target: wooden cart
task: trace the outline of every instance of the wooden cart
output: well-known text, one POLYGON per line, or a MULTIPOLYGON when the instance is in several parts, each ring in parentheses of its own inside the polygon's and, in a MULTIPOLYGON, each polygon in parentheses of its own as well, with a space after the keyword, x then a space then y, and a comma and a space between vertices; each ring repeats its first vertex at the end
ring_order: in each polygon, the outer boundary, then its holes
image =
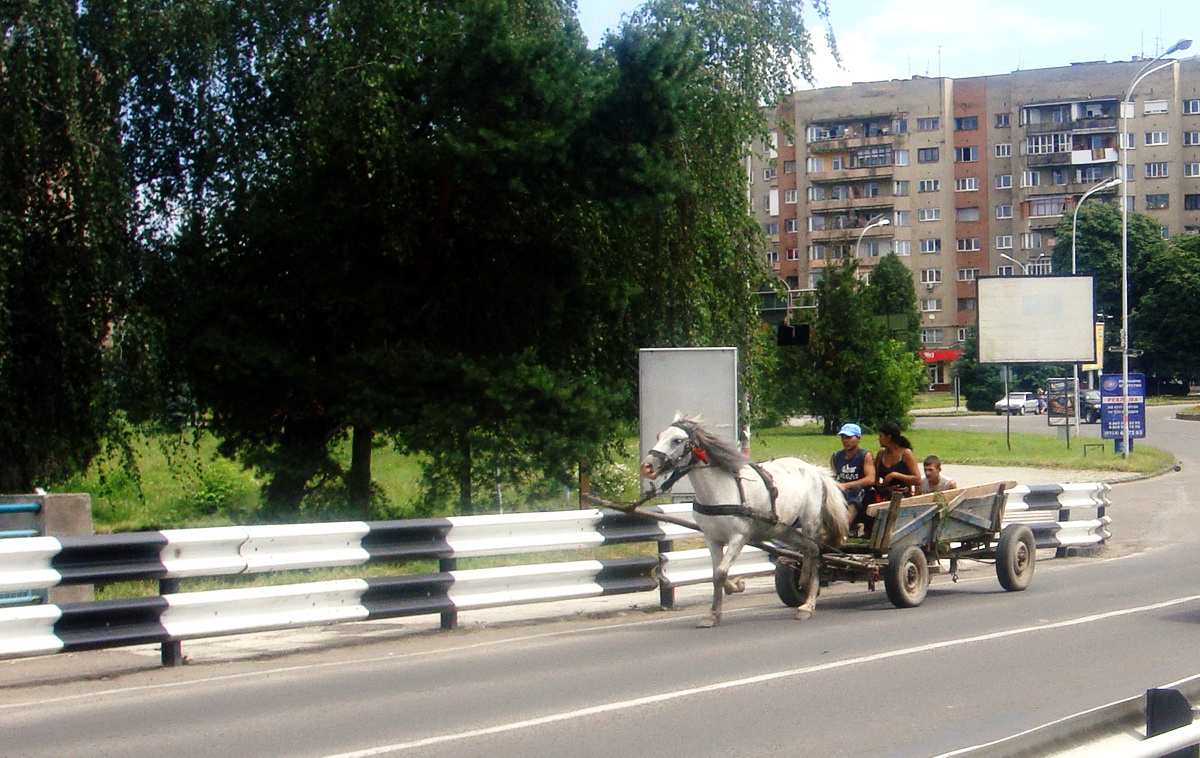
MULTIPOLYGON (((1023 524, 1011 524, 1001 530, 1006 490, 1016 482, 999 482, 907 498, 895 494, 891 502, 868 505, 867 514, 877 517, 869 538, 851 538, 839 549, 822 549, 820 573, 822 587, 832 581, 866 581, 872 591, 882 577, 889 600, 897 607, 916 607, 925 599, 931 574, 942 572, 942 560, 948 560, 950 573, 957 576, 960 559, 994 561, 998 581, 1006 591, 1024 590, 1032 581, 1036 559, 1036 544, 1031 530, 1023 524)), ((775 574, 776 592, 785 604, 796 608, 808 598, 798 583, 800 571, 797 557, 778 556, 775 574)))

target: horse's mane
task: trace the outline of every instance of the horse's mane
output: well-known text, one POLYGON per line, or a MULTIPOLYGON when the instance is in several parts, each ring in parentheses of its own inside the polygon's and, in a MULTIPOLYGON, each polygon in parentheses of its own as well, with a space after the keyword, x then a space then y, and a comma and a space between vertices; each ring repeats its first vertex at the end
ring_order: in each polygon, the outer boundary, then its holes
POLYGON ((688 432, 697 448, 704 450, 709 463, 714 466, 735 475, 751 461, 736 445, 716 434, 704 425, 699 417, 686 416, 674 421, 673 425, 688 432))

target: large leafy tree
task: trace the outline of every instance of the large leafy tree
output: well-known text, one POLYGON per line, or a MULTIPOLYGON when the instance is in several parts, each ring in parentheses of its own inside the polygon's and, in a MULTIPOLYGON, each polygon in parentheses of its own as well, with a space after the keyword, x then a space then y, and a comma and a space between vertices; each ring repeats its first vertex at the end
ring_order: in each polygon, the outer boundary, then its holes
MULTIPOLYGON (((1092 200, 1078 209, 1077 233, 1075 239, 1075 270, 1081 275, 1094 276, 1094 303, 1096 311, 1106 320, 1106 344, 1119 345, 1122 295, 1122 218, 1119 205, 1092 200)), ((1129 215, 1128 260, 1130 313, 1134 311, 1147 286, 1142 274, 1152 262, 1166 251, 1166 242, 1162 239, 1161 226, 1156 220, 1143 214, 1133 213, 1129 215)), ((1056 229, 1056 240, 1052 260, 1054 272, 1068 275, 1072 270, 1072 217, 1066 214, 1056 229)), ((1109 370, 1114 370, 1119 357, 1106 352, 1105 360, 1109 370)))
POLYGON ((1143 361, 1148 370, 1163 379, 1195 383, 1200 377, 1200 336, 1195 328, 1180 328, 1193 321, 1195 304, 1200 302, 1200 235, 1184 235, 1173 238, 1166 249, 1145 263, 1137 279, 1145 289, 1131 317, 1131 334, 1134 347, 1144 350, 1143 361))
POLYGON ((129 202, 120 149, 118 119, 119 65, 107 55, 108 2, 87 3, 88 13, 81 16, 80 5, 64 0, 12 0, 0 12, 0 236, 0 491, 21 492, 86 468, 111 428, 103 374, 104 345, 113 321, 119 316, 130 271, 126 227, 129 202))
POLYGON ((870 296, 855 274, 856 266, 852 260, 843 264, 827 266, 817 287, 815 315, 812 322, 810 346, 787 363, 785 380, 804 410, 822 418, 825 434, 833 434, 842 423, 852 421, 874 428, 889 420, 905 424, 922 368, 917 356, 888 334, 884 326, 871 317, 870 296))
POLYGON ((175 0, 161 14, 139 18, 130 133, 143 138, 135 154, 155 253, 144 293, 152 317, 135 332, 157 337, 163 386, 183 385, 209 418, 226 451, 268 474, 268 504, 290 509, 316 482, 341 478, 359 498, 369 485, 369 452, 378 432, 425 457, 433 492, 456 491, 462 508, 470 508, 476 483, 535 470, 564 479, 570 462, 601 453, 630 410, 637 345, 745 343, 755 334, 752 283, 760 278, 757 231, 746 211, 738 158, 760 121, 759 96, 779 88, 762 64, 796 48, 745 7, 734 8, 748 26, 734 36, 726 13, 647 14, 593 53, 584 46, 569 5, 555 0, 455 0, 444 4, 341 2, 234 3, 175 0), (352 433, 354 456, 348 471, 331 453, 333 443, 352 433))
POLYGON ((884 321, 891 336, 915 354, 921 350, 920 333, 921 317, 917 305, 917 298, 911 270, 893 253, 888 253, 873 269, 868 292, 869 301, 876 317, 884 321))

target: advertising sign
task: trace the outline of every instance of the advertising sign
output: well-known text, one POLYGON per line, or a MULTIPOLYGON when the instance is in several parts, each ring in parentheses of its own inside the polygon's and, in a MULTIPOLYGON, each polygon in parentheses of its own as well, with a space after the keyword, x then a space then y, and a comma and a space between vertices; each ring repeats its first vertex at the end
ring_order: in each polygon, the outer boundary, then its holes
MULTIPOLYGON (((1121 374, 1105 374, 1100 379, 1101 401, 1101 437, 1107 439, 1122 439, 1125 427, 1123 421, 1125 394, 1121 374)), ((1146 437, 1145 418, 1145 377, 1141 374, 1129 374, 1128 403, 1129 414, 1128 423, 1129 435, 1130 439, 1146 437)))
POLYGON ((1047 381, 1048 409, 1048 426, 1068 426, 1076 415, 1075 398, 1075 382, 1073 378, 1052 378, 1047 381))

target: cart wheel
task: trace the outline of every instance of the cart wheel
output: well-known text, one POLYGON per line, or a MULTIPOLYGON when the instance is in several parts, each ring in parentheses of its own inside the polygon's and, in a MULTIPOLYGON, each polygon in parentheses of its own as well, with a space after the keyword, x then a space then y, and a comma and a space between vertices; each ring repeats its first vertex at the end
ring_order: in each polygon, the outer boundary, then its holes
POLYGON ((1030 584, 1034 574, 1036 559, 1036 543, 1032 532, 1029 527, 1023 524, 1010 524, 1002 530, 996 550, 996 573, 1001 586, 1007 591, 1018 591, 1026 589, 1030 584))
POLYGON ((911 545, 901 551, 890 553, 884 577, 886 593, 893 605, 899 608, 915 607, 921 604, 925 598, 929 585, 929 574, 927 560, 923 551, 918 545, 911 545))
POLYGON ((774 576, 776 592, 782 602, 786 605, 794 608, 803 605, 808 599, 807 588, 800 585, 801 568, 789 562, 780 561, 776 564, 774 576))

